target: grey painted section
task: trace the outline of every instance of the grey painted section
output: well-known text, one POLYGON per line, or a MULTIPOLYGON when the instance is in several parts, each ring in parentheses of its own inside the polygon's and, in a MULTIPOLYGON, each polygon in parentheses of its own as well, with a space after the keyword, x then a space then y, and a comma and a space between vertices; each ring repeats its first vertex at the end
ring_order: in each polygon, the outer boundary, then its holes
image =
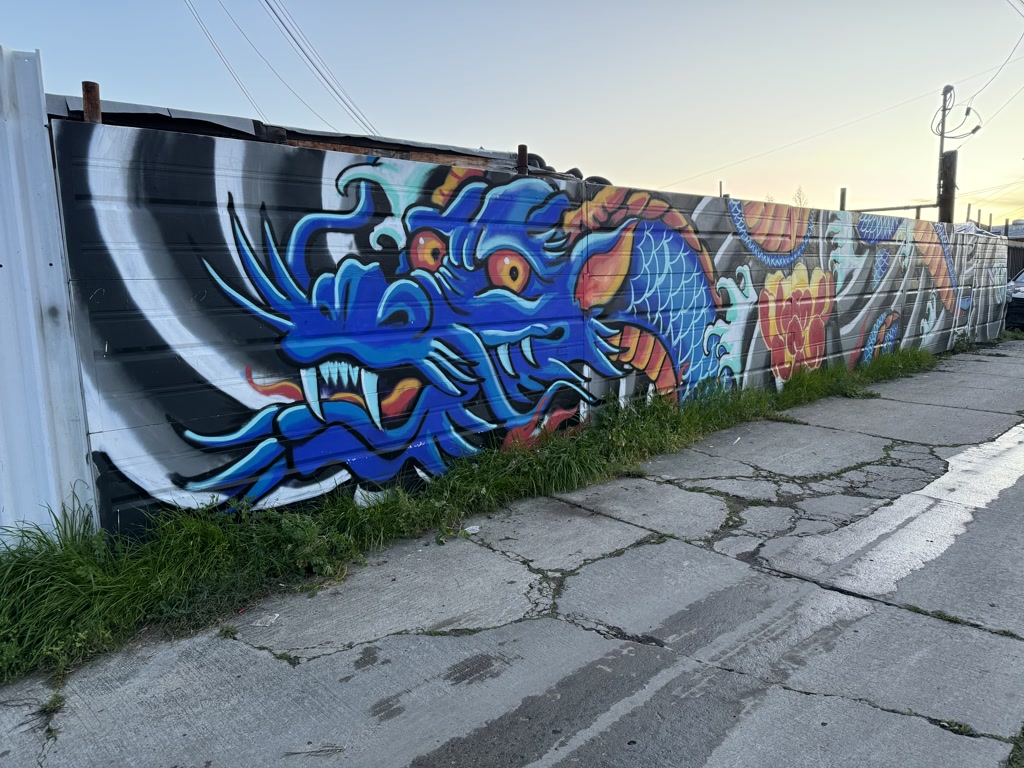
POLYGON ((74 498, 83 504, 91 504, 94 497, 86 436, 85 408, 71 313, 65 249, 52 162, 39 54, 0 47, 0 178, 0 349, 4 349, 4 362, 0 369, 0 386, 6 405, 0 413, 0 526, 29 523, 50 526, 49 508, 57 512, 74 498))

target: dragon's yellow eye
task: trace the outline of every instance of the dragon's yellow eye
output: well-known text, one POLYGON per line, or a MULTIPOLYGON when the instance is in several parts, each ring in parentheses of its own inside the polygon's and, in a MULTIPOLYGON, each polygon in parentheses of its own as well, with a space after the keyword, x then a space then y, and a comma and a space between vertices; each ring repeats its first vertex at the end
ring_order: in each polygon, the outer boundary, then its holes
POLYGON ((487 260, 487 272, 490 283, 496 287, 503 288, 518 294, 527 286, 531 270, 530 265, 526 258, 515 251, 504 249, 491 254, 487 260))
POLYGON ((440 267, 444 258, 448 252, 448 244, 446 238, 434 230, 422 229, 413 233, 410 238, 409 259, 412 269, 422 269, 435 273, 440 267))

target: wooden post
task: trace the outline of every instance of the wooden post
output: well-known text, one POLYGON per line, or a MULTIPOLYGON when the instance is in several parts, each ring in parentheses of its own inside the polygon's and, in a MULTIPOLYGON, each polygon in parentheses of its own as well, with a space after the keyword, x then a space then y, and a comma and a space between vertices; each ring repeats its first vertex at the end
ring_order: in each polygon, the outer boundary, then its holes
POLYGON ((90 81, 82 81, 83 110, 83 118, 85 122, 92 123, 102 123, 100 92, 98 83, 90 81))
POLYGON ((990 213, 989 218, 989 229, 991 232, 993 221, 993 215, 994 214, 990 213))
POLYGON ((921 209, 919 205, 915 210, 915 219, 920 219, 921 209))
POLYGON ((967 208, 966 220, 969 221, 971 220, 971 205, 969 202, 967 208))
POLYGON ((723 197, 723 183, 720 179, 719 184, 719 198, 723 197))
POLYGON ((979 227, 981 224, 981 220, 982 212, 980 208, 979 208, 977 212, 977 221, 976 223, 979 227))
POLYGON ((528 175, 529 171, 528 152, 528 148, 526 144, 520 144, 518 147, 517 173, 521 175, 528 175))
POLYGON ((846 202, 847 188, 840 188, 840 196, 839 211, 846 211, 846 202))

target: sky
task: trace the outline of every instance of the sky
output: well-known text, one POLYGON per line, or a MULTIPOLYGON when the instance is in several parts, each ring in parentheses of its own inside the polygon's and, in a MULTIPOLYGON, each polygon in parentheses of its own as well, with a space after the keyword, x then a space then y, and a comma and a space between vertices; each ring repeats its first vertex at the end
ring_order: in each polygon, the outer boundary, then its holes
MULTIPOLYGON (((939 139, 929 129, 946 83, 957 88, 951 126, 965 118, 965 105, 1003 63, 1024 33, 1024 0, 859 0, 855 4, 821 0, 636 0, 612 3, 605 0, 423 1, 276 0, 286 7, 343 87, 384 137, 512 151, 522 142, 560 171, 574 167, 621 185, 703 194, 725 192, 735 197, 791 202, 799 187, 812 207, 838 208, 840 187, 847 187, 849 209, 934 202, 939 139)), ((258 118, 182 0, 36 0, 7 4, 0 27, 0 44, 19 50, 41 50, 46 91, 78 96, 83 80, 99 81, 103 99, 258 118)), ((302 63, 257 0, 192 0, 203 21, 270 124, 363 133, 302 63), (330 128, 287 89, 229 19, 225 7, 286 82, 330 124, 330 128)), ((976 96, 963 130, 983 126, 960 150, 956 221, 983 210, 983 221, 1024 218, 1024 54, 1023 42, 996 78, 976 96)))

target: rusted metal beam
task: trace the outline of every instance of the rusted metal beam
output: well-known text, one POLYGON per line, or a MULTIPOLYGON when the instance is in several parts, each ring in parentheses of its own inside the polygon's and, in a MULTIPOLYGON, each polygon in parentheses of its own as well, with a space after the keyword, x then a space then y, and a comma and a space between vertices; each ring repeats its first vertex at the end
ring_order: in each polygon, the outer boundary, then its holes
POLYGON ((83 81, 82 86, 83 108, 83 118, 86 123, 102 123, 102 116, 99 84, 92 81, 83 81))

